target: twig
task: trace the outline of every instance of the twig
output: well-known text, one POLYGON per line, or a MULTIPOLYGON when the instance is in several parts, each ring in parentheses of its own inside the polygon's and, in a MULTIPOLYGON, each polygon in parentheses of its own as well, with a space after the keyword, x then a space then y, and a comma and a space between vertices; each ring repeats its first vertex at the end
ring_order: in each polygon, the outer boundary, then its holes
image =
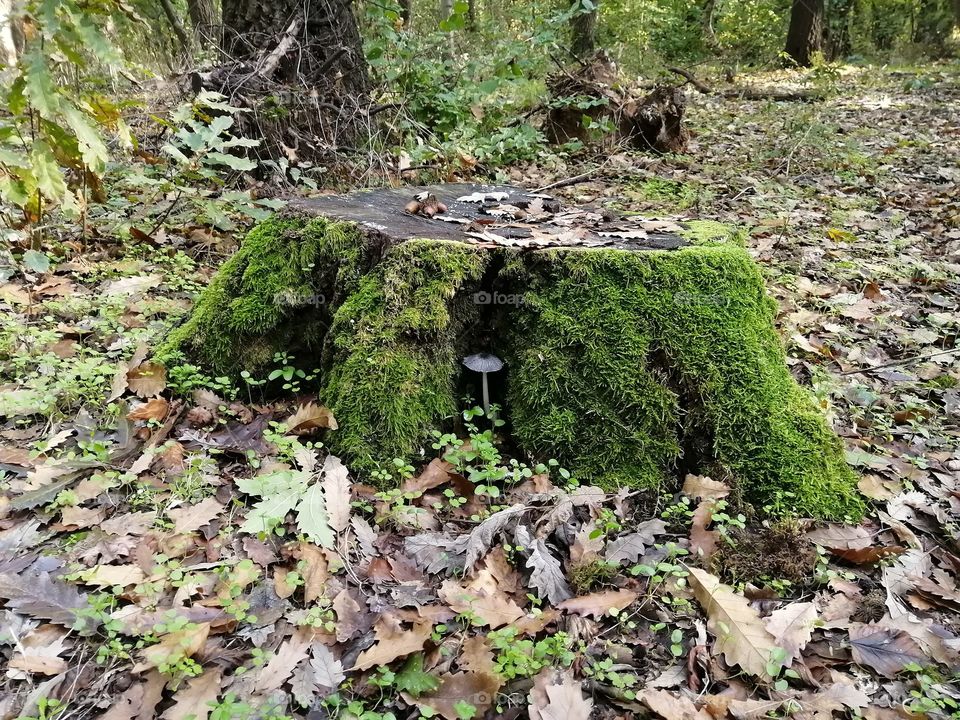
POLYGON ((282 57, 287 54, 294 43, 302 22, 302 16, 298 14, 291 22, 280 41, 277 45, 266 58, 259 72, 265 77, 270 78, 273 74, 282 57))
POLYGON ((537 188, 532 192, 543 192, 548 190, 565 187, 579 183, 589 178, 599 172, 609 162, 609 158, 604 162, 592 169, 584 173, 537 188))
POLYGON ((698 80, 691 72, 681 68, 675 67, 668 67, 667 70, 683 77, 699 91, 704 94, 712 94, 713 90, 703 82, 698 80))
POLYGON ((952 353, 960 353, 960 348, 952 348, 954 349, 943 350, 883 364, 877 366, 844 371, 839 375, 864 374, 871 373, 882 369, 886 369, 894 367, 904 367, 916 364, 935 357, 952 353))

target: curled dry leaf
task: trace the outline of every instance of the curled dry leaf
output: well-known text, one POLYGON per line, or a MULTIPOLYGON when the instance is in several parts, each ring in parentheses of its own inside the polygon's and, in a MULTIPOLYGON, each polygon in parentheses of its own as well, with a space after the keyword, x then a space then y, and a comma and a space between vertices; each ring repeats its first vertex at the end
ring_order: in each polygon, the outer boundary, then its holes
POLYGON ((690 497, 703 501, 721 499, 729 495, 731 491, 728 485, 722 482, 714 480, 706 476, 700 476, 689 474, 685 478, 682 489, 682 493, 690 497))
POLYGON ((787 666, 795 659, 799 658, 802 650, 811 639, 815 624, 818 620, 816 606, 811 602, 805 603, 791 603, 773 612, 765 621, 767 629, 773 636, 777 644, 787 652, 788 658, 787 666))
POLYGON ((169 403, 166 399, 159 397, 154 397, 133 409, 126 417, 131 420, 156 421, 161 421, 166 418, 170 407, 169 403))
POLYGON ((159 395, 166 387, 166 368, 160 364, 147 361, 131 369, 126 373, 127 385, 138 397, 147 398, 159 395))
POLYGON ((872 543, 873 535, 863 527, 833 524, 807 532, 807 539, 825 548, 848 549, 848 550, 869 547, 872 543))
POLYGON ((489 570, 481 569, 473 580, 466 585, 461 585, 454 580, 445 580, 438 593, 439 597, 456 612, 467 614, 471 617, 474 625, 487 626, 493 629, 512 623, 524 615, 523 610, 503 592, 489 570))
POLYGON ((336 420, 332 412, 327 407, 310 402, 298 407, 296 411, 284 421, 288 432, 297 435, 307 435, 318 429, 339 429, 336 420))

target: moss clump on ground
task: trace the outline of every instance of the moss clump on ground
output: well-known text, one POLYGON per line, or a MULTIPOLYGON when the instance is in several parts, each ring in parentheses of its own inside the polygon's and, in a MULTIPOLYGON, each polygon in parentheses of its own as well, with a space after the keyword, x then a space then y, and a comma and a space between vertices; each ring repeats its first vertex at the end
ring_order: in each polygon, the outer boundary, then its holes
POLYGON ((713 568, 730 584, 753 583, 761 586, 786 581, 797 587, 807 583, 814 572, 818 557, 816 547, 805 538, 805 533, 797 523, 786 520, 769 527, 754 529, 735 529, 731 531, 729 541, 720 544, 712 561, 713 568))
POLYGON ((184 358, 222 375, 259 367, 281 349, 322 368, 319 399, 333 409, 340 427, 324 441, 360 470, 399 457, 416 458, 433 430, 456 412, 461 355, 490 348, 508 361, 505 417, 518 444, 531 454, 557 458, 584 480, 606 486, 660 487, 694 463, 718 463, 736 479, 743 498, 778 513, 793 511, 832 519, 862 511, 840 444, 811 400, 790 376, 758 269, 741 246, 723 241, 671 251, 624 251, 609 249, 556 249, 538 252, 425 239, 385 245, 378 235, 349 224, 284 215, 258 226, 216 277, 185 325, 174 331, 160 353, 168 363, 184 358), (471 296, 480 288, 522 296, 521 305, 476 305, 471 296), (324 303, 297 303, 297 298, 319 297, 324 303))

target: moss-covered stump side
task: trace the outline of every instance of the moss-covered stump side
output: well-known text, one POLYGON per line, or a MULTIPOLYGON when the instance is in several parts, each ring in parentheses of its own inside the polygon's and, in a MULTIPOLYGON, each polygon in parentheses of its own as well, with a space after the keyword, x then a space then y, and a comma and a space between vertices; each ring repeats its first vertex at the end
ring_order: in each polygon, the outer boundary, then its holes
POLYGON ((508 405, 514 433, 523 447, 554 455, 603 486, 639 485, 657 488, 681 462, 701 472, 706 466, 690 466, 710 457, 730 472, 746 499, 781 512, 794 508, 824 518, 862 512, 853 490, 855 479, 844 460, 841 445, 808 394, 793 379, 786 366, 784 350, 774 328, 774 303, 766 296, 760 273, 746 252, 733 245, 635 253, 611 251, 547 252, 511 265, 510 285, 525 288, 505 351, 510 368, 508 405))
POLYGON ((745 251, 716 228, 706 228, 692 245, 675 250, 624 250, 594 247, 535 250, 442 240, 387 241, 383 236, 349 223, 287 215, 260 224, 216 276, 186 323, 172 333, 158 355, 169 365, 192 362, 214 374, 258 373, 281 350, 322 371, 317 390, 340 424, 324 441, 357 469, 368 469, 397 457, 421 457, 431 430, 440 428, 458 412, 462 354, 490 349, 507 360, 505 418, 520 447, 538 457, 557 457, 581 479, 608 487, 663 487, 685 472, 722 468, 731 474, 744 498, 761 507, 833 519, 862 512, 853 475, 844 462, 841 446, 808 394, 791 378, 759 271, 745 251), (484 305, 473 302, 478 290, 506 293, 520 299, 517 305, 484 305))

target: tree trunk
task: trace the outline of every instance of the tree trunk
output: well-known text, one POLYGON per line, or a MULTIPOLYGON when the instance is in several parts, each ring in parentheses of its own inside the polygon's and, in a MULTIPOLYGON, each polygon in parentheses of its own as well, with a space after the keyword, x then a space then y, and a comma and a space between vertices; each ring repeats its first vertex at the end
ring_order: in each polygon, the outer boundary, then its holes
POLYGON ((188 13, 195 41, 198 46, 204 48, 217 44, 217 26, 216 7, 213 0, 187 0, 188 13))
POLYGON ((359 32, 350 0, 327 0, 304 3, 300 0, 222 0, 225 51, 233 57, 241 60, 258 58, 267 50, 275 48, 296 21, 295 43, 279 64, 276 79, 289 82, 306 81, 308 85, 321 85, 333 87, 350 98, 366 97, 369 90, 369 80, 359 32))
POLYGON ((15 19, 13 15, 12 0, 0 0, 0 66, 4 66, 11 67, 17 64, 18 58, 18 52, 14 37, 14 25, 15 19))
POLYGON ((716 9, 716 0, 705 0, 702 7, 701 26, 703 39, 708 48, 716 48, 718 45, 714 27, 714 20, 716 9))
POLYGON ((399 2, 401 13, 401 18, 404 28, 409 28, 412 17, 412 0, 399 0, 399 2))
POLYGON ((383 189, 300 201, 252 231, 201 297, 188 321, 169 336, 156 355, 168 368, 192 362, 213 375, 266 377, 275 352, 282 351, 319 376, 302 388, 332 410, 338 425, 322 441, 366 481, 370 471, 394 458, 423 458, 433 430, 449 430, 463 396, 479 397, 486 383, 505 423, 501 429, 532 462, 555 458, 578 479, 613 491, 623 486, 674 491, 686 473, 732 475, 742 496, 757 506, 793 507, 803 516, 840 518, 863 512, 841 445, 810 396, 793 381, 774 324, 775 303, 765 295, 762 274, 729 229, 716 223, 687 224, 631 218, 601 220, 598 216, 513 187, 448 185, 415 189, 429 196, 410 205, 411 188, 383 189), (463 358, 478 353, 498 355, 506 366, 489 377, 464 369, 463 358), (462 222, 441 222, 428 213, 437 211, 462 222))
POLYGON ((809 67, 812 63, 812 58, 815 53, 822 50, 823 38, 824 8, 824 0, 794 0, 785 48, 786 53, 801 67, 809 67))
POLYGON ((597 12, 599 0, 594 0, 591 10, 584 10, 582 0, 577 0, 576 5, 581 9, 571 19, 571 30, 572 34, 571 53, 576 57, 583 59, 593 54, 596 46, 597 12))
POLYGON ((191 47, 190 40, 184 28, 181 20, 176 10, 172 5, 170 0, 160 0, 160 4, 168 20, 173 31, 181 45, 185 54, 189 56, 191 47))

